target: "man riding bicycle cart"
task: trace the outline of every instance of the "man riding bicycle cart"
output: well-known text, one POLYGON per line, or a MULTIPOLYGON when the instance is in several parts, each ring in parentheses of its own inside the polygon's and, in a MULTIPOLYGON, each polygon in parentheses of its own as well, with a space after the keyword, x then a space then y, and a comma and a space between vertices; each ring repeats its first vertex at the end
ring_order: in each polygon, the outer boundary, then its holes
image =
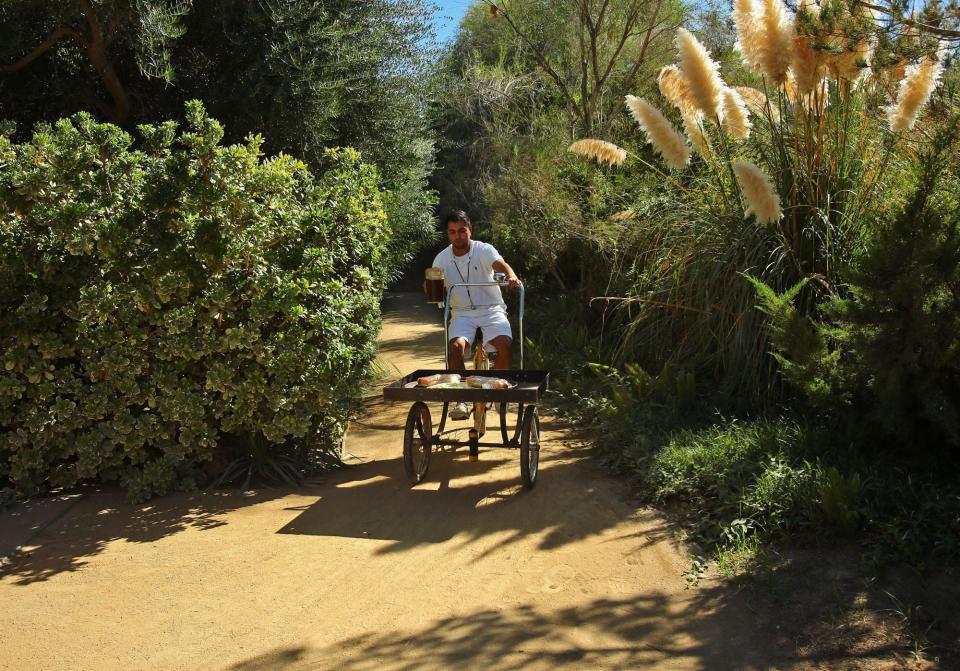
POLYGON ((477 460, 479 446, 517 448, 521 457, 521 478, 525 487, 532 488, 537 477, 540 442, 536 404, 547 388, 548 372, 523 370, 523 344, 522 327, 525 289, 513 270, 492 246, 472 239, 472 227, 466 214, 460 210, 449 213, 446 222, 446 232, 450 245, 439 253, 428 271, 424 288, 430 302, 443 302, 446 343, 446 368, 442 370, 419 370, 384 388, 385 400, 414 400, 407 418, 404 440, 404 462, 410 484, 416 484, 425 477, 433 447, 468 446, 471 460, 477 460), (512 370, 512 332, 500 286, 520 289, 520 370, 512 370), (487 408, 498 403, 502 443, 479 442, 486 431, 485 420, 487 408), (469 418, 472 412, 475 419, 467 441, 449 439, 446 435, 458 430, 444 431, 447 418, 457 421, 469 418), (443 402, 440 426, 434 434, 428 401, 443 402), (517 406, 517 426, 511 439, 506 427, 508 404, 517 406), (481 337, 473 354, 474 370, 467 370, 464 360, 477 332, 481 337), (488 353, 493 356, 494 371, 484 372, 491 362, 488 353))

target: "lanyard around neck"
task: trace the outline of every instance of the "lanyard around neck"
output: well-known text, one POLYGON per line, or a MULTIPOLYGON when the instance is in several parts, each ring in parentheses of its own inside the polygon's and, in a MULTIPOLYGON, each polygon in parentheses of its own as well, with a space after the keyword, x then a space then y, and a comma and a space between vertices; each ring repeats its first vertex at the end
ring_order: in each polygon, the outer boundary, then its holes
MULTIPOLYGON (((462 283, 468 283, 470 278, 473 249, 472 242, 471 244, 470 251, 467 257, 467 273, 465 278, 461 270, 455 254, 453 256, 454 265, 460 278, 462 283)), ((469 287, 462 287, 466 290, 471 310, 476 308, 472 300, 472 296, 469 287)))

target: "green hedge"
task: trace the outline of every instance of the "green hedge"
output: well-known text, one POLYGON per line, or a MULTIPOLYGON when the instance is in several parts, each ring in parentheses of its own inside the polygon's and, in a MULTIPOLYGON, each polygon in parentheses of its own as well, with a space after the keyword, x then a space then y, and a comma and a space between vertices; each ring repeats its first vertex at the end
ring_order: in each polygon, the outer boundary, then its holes
POLYGON ((36 131, 31 142, 19 146, 0 136, 0 480, 25 493, 97 479, 121 481, 135 500, 196 484, 199 463, 210 460, 224 440, 276 447, 293 443, 335 454, 374 355, 385 270, 382 261, 387 227, 374 172, 352 149, 328 151, 329 170, 314 178, 302 163, 287 156, 261 157, 258 137, 241 146, 221 146, 222 127, 195 101, 187 106, 187 127, 179 132, 175 123, 139 127, 139 147, 127 133, 82 114, 36 131))

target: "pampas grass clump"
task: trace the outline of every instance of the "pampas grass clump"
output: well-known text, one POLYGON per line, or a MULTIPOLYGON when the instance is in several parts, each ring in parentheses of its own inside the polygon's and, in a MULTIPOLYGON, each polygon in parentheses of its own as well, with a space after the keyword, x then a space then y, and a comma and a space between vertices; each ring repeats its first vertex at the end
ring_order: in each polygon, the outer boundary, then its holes
POLYGON ((662 157, 668 166, 675 169, 683 169, 689 162, 691 150, 684 139, 660 111, 645 100, 631 95, 626 95, 626 105, 638 124, 645 132, 654 148, 662 157))
POLYGON ((723 113, 722 124, 725 131, 732 137, 736 139, 745 139, 749 136, 752 125, 748 118, 748 114, 743 100, 736 90, 728 88, 723 91, 723 113))
POLYGON ((618 146, 614 144, 598 139, 584 139, 575 142, 570 145, 568 149, 574 153, 596 160, 599 164, 622 165, 626 158, 626 151, 618 146))
POLYGON ((684 28, 679 28, 676 43, 680 60, 680 68, 690 87, 691 98, 699 110, 710 120, 718 119, 720 112, 721 96, 724 86, 719 74, 719 65, 711 58, 707 49, 699 42, 695 36, 684 28))
POLYGON ((942 62, 934 60, 928 56, 924 56, 919 63, 908 66, 904 78, 900 83, 897 102, 887 108, 888 117, 891 129, 895 132, 912 129, 915 124, 921 110, 927 102, 938 83, 942 72, 942 62))
POLYGON ((779 221, 782 215, 779 196, 775 192, 769 178, 755 165, 746 161, 733 161, 732 166, 743 195, 745 217, 753 213, 760 224, 773 224, 779 221))

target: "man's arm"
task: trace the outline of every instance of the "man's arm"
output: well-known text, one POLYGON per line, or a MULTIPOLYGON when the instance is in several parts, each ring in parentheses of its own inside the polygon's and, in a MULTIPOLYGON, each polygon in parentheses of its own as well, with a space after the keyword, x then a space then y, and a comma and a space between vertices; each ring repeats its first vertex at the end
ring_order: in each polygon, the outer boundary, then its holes
POLYGON ((499 259, 493 262, 492 266, 495 271, 505 273, 506 275, 508 286, 515 288, 520 286, 521 282, 509 264, 507 264, 503 259, 499 259))

